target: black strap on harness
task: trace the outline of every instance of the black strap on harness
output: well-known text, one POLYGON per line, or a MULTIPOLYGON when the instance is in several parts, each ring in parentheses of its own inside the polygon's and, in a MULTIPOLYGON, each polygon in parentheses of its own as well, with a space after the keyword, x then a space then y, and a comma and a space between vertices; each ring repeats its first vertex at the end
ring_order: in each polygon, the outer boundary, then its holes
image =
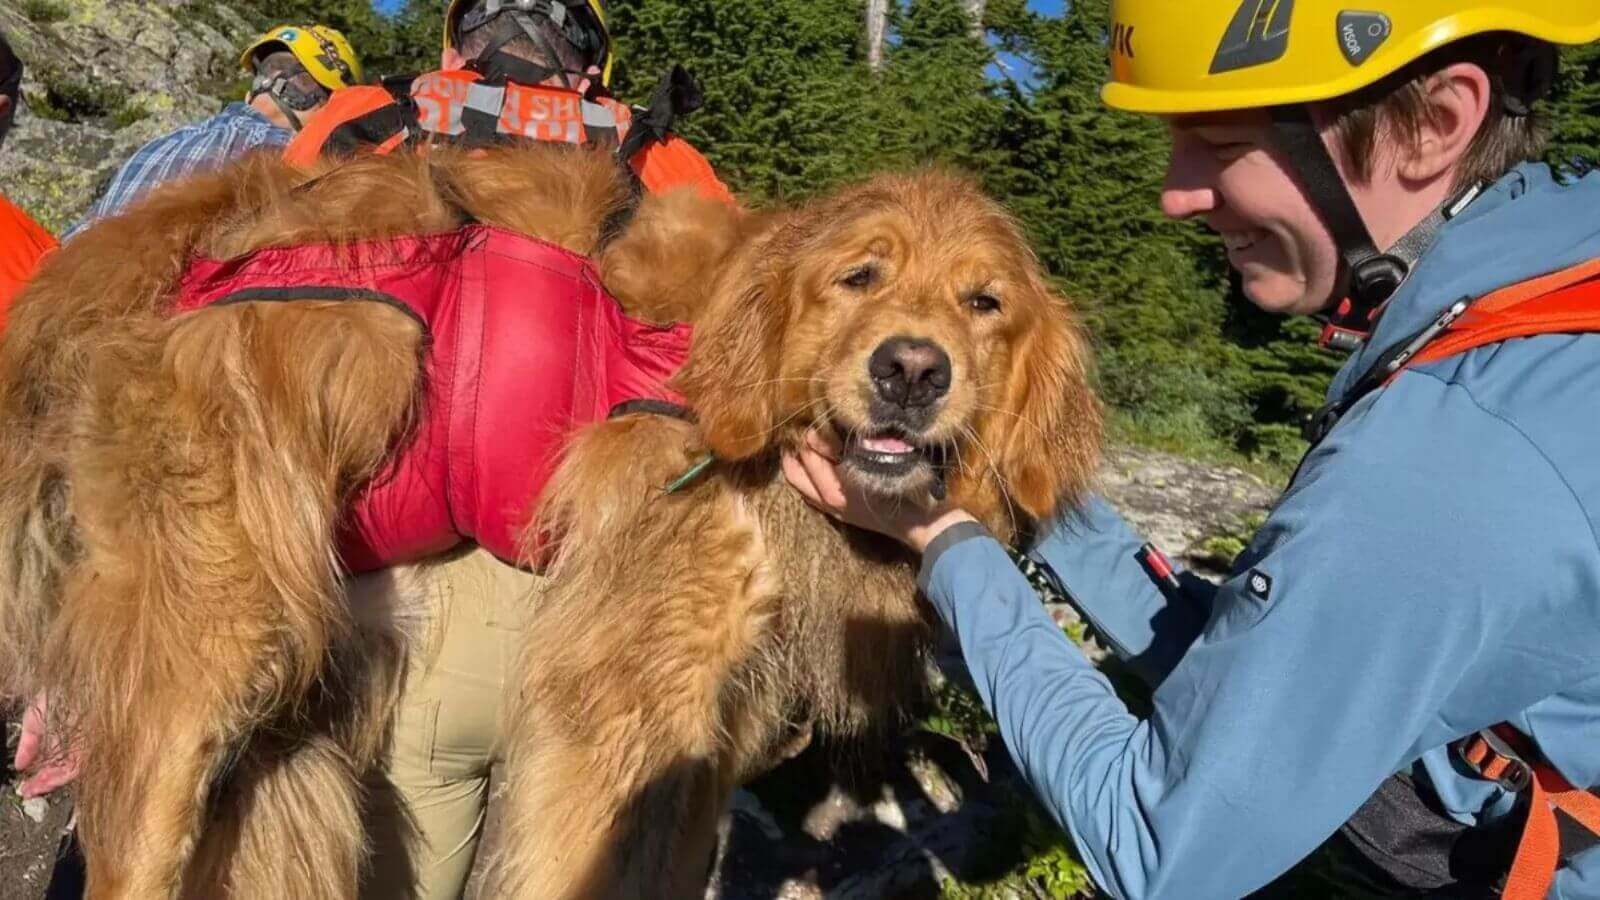
POLYGON ((696 79, 680 65, 675 65, 662 78, 655 89, 647 106, 635 114, 630 125, 628 134, 616 151, 618 158, 626 163, 652 142, 665 142, 672 133, 677 119, 697 111, 704 105, 704 94, 696 79))
POLYGON ((404 134, 407 144, 420 140, 421 132, 417 126, 418 114, 410 89, 418 76, 412 74, 382 78, 379 84, 390 96, 392 103, 343 123, 331 131, 322 148, 322 155, 334 157, 351 157, 364 149, 382 144, 398 134, 404 134))
POLYGON ((613 419, 628 415, 641 414, 665 416, 693 424, 698 420, 693 411, 682 405, 663 400, 651 398, 639 398, 621 402, 612 406, 608 413, 607 419, 613 419))
POLYGON ((683 66, 675 64, 662 78, 653 92, 648 105, 642 109, 636 108, 626 136, 616 150, 616 158, 628 177, 630 195, 627 203, 608 216, 602 227, 600 244, 604 246, 621 234, 631 221, 643 196, 644 186, 631 165, 631 161, 652 143, 665 142, 674 131, 677 118, 693 113, 704 105, 704 94, 698 82, 683 66))

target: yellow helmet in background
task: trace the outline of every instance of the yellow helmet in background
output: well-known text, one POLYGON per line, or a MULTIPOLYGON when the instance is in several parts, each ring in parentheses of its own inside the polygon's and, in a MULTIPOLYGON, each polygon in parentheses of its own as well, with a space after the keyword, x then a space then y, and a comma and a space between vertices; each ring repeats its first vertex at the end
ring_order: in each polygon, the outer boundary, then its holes
POLYGON ((252 72, 256 62, 262 57, 281 50, 289 51, 318 84, 331 91, 353 86, 363 80, 362 65, 351 44, 341 32, 323 25, 297 26, 284 24, 265 32, 245 49, 240 58, 241 67, 252 72))
MULTIPOLYGON (((591 62, 601 70, 601 84, 609 89, 613 67, 611 44, 603 0, 488 0, 485 6, 485 21, 503 12, 539 13, 553 19, 567 31, 567 17, 571 17, 580 30, 568 32, 570 41, 590 53, 591 62)), ((443 45, 445 50, 455 49, 460 41, 459 32, 462 20, 473 0, 451 0, 447 9, 443 45)))
POLYGON ((1111 78, 1102 95, 1110 107, 1134 112, 1171 115, 1310 103, 1350 94, 1375 83, 1438 48, 1486 32, 1510 32, 1552 44, 1576 45, 1600 40, 1600 0, 1505 0, 1496 4, 1444 0, 1112 0, 1110 26, 1111 78))

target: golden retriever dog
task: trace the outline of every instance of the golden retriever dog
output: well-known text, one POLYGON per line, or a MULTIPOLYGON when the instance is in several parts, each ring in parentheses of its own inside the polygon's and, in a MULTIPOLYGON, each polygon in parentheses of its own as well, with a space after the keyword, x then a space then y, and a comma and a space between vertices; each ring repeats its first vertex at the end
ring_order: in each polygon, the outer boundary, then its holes
POLYGON ((1096 462, 1099 414, 1087 383, 1085 342, 1067 304, 1051 291, 1012 221, 967 181, 939 173, 879 177, 789 211, 747 215, 683 194, 645 199, 622 235, 602 241, 629 188, 606 155, 539 146, 471 156, 446 152, 366 158, 310 175, 261 160, 163 192, 65 245, 16 305, 0 358, 0 694, 50 697, 52 724, 83 756, 78 815, 93 898, 353 898, 361 881, 367 809, 405 659, 432 610, 368 608, 345 596, 335 537, 349 498, 398 452, 427 398, 424 333, 411 317, 385 304, 336 301, 242 303, 171 316, 169 299, 193 256, 227 259, 259 248, 446 231, 477 221, 524 232, 595 258, 605 283, 634 316, 695 324, 691 357, 676 381, 695 420, 630 414, 575 432, 526 532, 530 561, 553 543, 550 588, 535 601, 523 651, 507 761, 511 797, 490 897, 693 897, 704 890, 719 820, 734 787, 792 754, 815 729, 863 734, 914 696, 930 628, 907 551, 811 512, 779 481, 777 455, 813 425, 845 438, 844 473, 888 504, 948 494, 1009 542, 1075 499, 1096 462), (673 493, 662 489, 709 455, 705 471, 673 493))

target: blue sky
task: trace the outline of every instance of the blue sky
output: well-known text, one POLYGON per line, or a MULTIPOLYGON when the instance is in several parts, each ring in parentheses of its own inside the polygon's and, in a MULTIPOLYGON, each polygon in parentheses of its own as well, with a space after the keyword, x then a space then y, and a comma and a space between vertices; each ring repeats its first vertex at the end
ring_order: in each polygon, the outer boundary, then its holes
MULTIPOLYGON (((1029 0, 1030 8, 1054 15, 1060 14, 1064 0, 1029 0)), ((398 8, 403 5, 403 0, 373 0, 373 4, 379 11, 390 11, 398 8)))

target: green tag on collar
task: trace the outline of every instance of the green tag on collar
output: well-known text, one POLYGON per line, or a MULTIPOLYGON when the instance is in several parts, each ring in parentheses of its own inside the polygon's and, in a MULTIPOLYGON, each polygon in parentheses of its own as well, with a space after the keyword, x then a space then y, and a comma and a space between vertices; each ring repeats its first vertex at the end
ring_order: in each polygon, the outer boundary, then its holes
POLYGON ((709 469, 715 461, 714 455, 708 454, 690 466, 691 467, 661 489, 664 494, 673 494, 690 485, 709 469))

